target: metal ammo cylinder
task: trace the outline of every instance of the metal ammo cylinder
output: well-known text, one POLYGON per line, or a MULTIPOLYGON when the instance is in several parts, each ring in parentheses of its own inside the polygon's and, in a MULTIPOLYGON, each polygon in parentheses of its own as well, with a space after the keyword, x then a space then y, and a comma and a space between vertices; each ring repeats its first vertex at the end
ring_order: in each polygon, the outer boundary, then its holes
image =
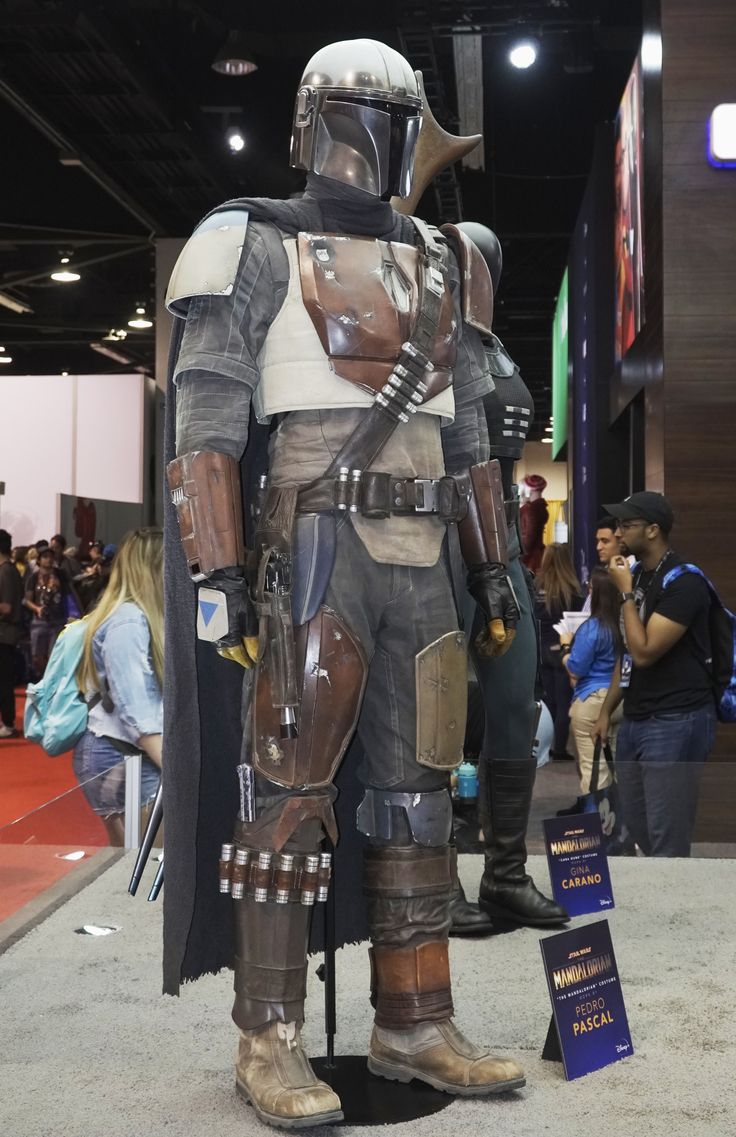
POLYGON ((231 883, 235 846, 232 844, 224 844, 221 849, 221 854, 219 864, 219 892, 222 894, 229 894, 231 890, 231 883))
POLYGON ((311 906, 315 904, 318 879, 319 857, 317 854, 307 854, 305 857, 301 880, 300 904, 306 906, 311 906))
POLYGON ((327 900, 328 893, 331 874, 331 853, 320 853, 319 858, 318 886, 316 898, 318 902, 323 902, 327 900))
POLYGON ((254 895, 254 901, 261 903, 265 903, 268 899, 268 892, 271 885, 272 872, 271 868, 273 856, 271 852, 261 851, 258 856, 258 859, 253 876, 255 888, 254 895))
POLYGON ((234 899, 238 900, 243 898, 249 855, 249 850, 237 848, 235 854, 231 877, 232 881, 231 894, 234 899))
POLYGON ((274 878, 274 883, 276 890, 276 903, 281 904, 285 904, 289 902, 290 891, 293 886, 295 877, 294 870, 294 863, 295 857, 291 854, 281 854, 274 878))

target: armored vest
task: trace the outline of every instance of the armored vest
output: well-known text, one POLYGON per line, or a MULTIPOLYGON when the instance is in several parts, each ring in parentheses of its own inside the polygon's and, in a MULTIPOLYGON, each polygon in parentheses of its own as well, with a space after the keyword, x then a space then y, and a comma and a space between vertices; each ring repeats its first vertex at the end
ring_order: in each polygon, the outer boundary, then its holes
MULTIPOLYGON (((254 408, 260 421, 290 411, 368 407, 387 381, 404 342, 409 339, 416 316, 418 296, 417 272, 419 252, 414 246, 368 238, 301 233, 295 238, 283 239, 291 270, 287 295, 268 332, 258 359, 260 380, 254 396, 254 408)), ((454 419, 454 401, 451 386, 456 353, 456 323, 452 296, 446 287, 432 357, 434 368, 426 377, 430 397, 418 412, 454 419)))
POLYGON ((522 379, 517 366, 508 354, 500 340, 494 335, 485 350, 495 387, 494 391, 484 396, 484 404, 489 436, 491 457, 520 459, 526 439, 534 418, 534 403, 530 393, 522 379))

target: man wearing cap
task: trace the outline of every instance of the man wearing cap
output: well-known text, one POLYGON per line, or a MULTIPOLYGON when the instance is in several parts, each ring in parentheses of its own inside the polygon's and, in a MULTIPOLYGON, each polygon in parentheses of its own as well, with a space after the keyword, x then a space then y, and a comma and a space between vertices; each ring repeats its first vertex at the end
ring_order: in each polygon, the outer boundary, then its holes
POLYGON ((708 619, 710 599, 707 584, 698 576, 687 572, 665 583, 671 570, 684 561, 668 544, 674 518, 671 506, 662 494, 647 491, 633 494, 623 502, 604 507, 619 522, 616 532, 624 554, 612 558, 608 568, 621 593, 623 626, 626 650, 592 735, 607 738, 611 713, 623 698, 624 718, 618 735, 616 765, 623 815, 631 834, 646 856, 689 856, 702 766, 713 744, 716 719, 712 684, 708 667, 711 651, 708 619), (637 559, 632 571, 625 558, 629 553, 637 559))

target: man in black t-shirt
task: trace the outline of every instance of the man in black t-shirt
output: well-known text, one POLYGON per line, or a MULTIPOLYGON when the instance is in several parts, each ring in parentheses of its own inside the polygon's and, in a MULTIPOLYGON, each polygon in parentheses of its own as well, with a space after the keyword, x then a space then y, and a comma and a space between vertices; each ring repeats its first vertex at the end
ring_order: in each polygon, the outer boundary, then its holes
POLYGON ((604 507, 618 522, 616 533, 622 544, 622 556, 612 558, 608 568, 622 595, 622 620, 626 651, 592 734, 606 738, 612 712, 623 698, 625 715, 617 739, 616 767, 623 817, 633 837, 646 856, 689 856, 703 764, 713 744, 716 720, 713 683, 710 672, 709 591, 703 578, 688 572, 665 584, 669 572, 684 561, 668 544, 674 516, 670 505, 661 494, 646 491, 634 494, 621 503, 604 507), (632 554, 638 562, 631 571, 624 555, 632 554))

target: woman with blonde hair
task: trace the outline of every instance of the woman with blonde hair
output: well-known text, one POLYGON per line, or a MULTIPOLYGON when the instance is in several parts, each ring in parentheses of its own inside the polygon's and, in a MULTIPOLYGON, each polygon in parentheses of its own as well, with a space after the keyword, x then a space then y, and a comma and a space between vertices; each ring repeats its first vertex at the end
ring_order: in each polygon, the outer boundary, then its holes
POLYGON ((540 626, 541 674, 545 701, 553 718, 555 731, 553 758, 573 758, 567 751, 567 742, 570 728, 569 713, 571 697, 570 680, 561 662, 559 638, 553 626, 561 620, 564 611, 580 611, 584 603, 584 592, 575 572, 567 544, 555 543, 546 546, 535 582, 537 601, 534 609, 540 626))
POLYGON ((161 529, 143 528, 127 533, 120 544, 111 569, 109 582, 95 610, 87 617, 84 650, 76 677, 90 707, 87 728, 74 750, 73 769, 93 810, 103 819, 112 845, 123 846, 125 798, 125 755, 142 751, 141 803, 143 807, 155 797, 160 779, 163 711, 162 700, 163 674, 163 537, 161 529))

